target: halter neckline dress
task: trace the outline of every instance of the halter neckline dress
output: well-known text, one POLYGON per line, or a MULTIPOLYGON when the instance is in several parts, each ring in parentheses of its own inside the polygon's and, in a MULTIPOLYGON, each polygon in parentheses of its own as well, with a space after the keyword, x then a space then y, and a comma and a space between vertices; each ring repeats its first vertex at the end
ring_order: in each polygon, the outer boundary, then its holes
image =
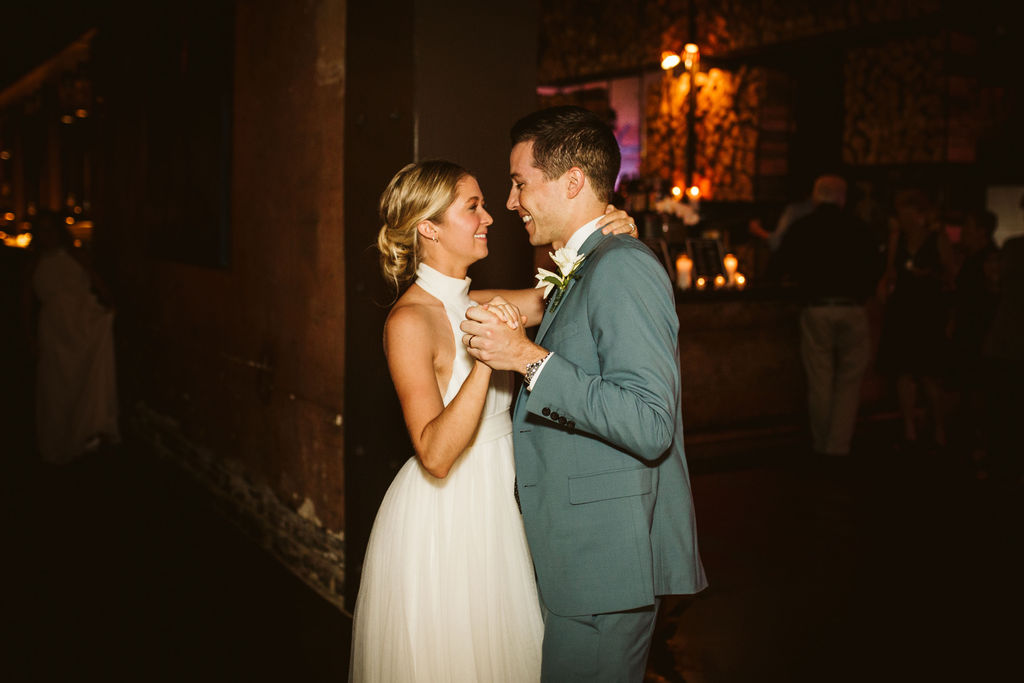
MULTIPOLYGON (((443 480, 431 476, 414 456, 398 471, 381 504, 369 539, 354 616, 350 679, 354 683, 539 682, 543 626, 532 564, 521 519, 512 495, 514 475, 510 406, 512 381, 508 372, 493 372, 481 419, 474 439, 443 480)), ((470 278, 456 280, 420 263, 415 283, 442 303, 451 326, 455 352, 452 375, 442 400, 446 407, 458 393, 474 362, 462 345, 460 325, 468 307, 475 305, 468 295, 470 278)))

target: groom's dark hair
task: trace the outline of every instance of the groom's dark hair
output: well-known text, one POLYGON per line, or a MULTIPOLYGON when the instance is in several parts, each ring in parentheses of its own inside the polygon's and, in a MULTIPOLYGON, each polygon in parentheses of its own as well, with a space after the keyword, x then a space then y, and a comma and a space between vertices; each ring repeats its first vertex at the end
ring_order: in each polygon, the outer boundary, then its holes
POLYGON ((575 165, 582 169, 598 198, 606 202, 610 202, 621 163, 621 153, 612 129, 595 113, 577 106, 557 106, 537 111, 522 118, 514 124, 510 131, 512 145, 532 141, 535 166, 542 171, 547 179, 557 179, 575 165))

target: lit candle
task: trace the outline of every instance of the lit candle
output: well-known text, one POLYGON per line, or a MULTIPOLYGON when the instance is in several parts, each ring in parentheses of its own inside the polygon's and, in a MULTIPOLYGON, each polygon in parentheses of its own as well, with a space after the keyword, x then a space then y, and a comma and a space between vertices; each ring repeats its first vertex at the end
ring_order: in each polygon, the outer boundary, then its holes
POLYGON ((736 273, 735 278, 735 284, 736 288, 741 290, 745 288, 746 279, 744 275, 740 273, 736 273))
POLYGON ((695 283, 696 289, 700 290, 704 290, 706 286, 706 279, 702 276, 697 278, 695 283))
POLYGON ((738 265, 738 259, 732 254, 730 253, 725 255, 723 262, 727 283, 730 287, 735 284, 735 276, 738 265))
POLYGON ((720 289, 726 285, 726 278, 721 274, 717 274, 714 280, 714 285, 715 289, 720 289))
POLYGON ((692 185, 686 190, 686 194, 691 207, 695 212, 699 212, 700 207, 701 191, 699 187, 695 185, 692 185))
POLYGON ((692 259, 685 253, 681 253, 676 260, 676 283, 679 289, 685 290, 691 287, 692 259))

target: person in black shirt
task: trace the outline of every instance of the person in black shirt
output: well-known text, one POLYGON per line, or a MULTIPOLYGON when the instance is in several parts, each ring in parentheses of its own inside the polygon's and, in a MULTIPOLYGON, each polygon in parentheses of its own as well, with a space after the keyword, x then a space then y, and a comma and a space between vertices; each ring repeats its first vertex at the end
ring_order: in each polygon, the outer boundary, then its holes
POLYGON ((773 277, 791 280, 797 287, 804 304, 800 314, 801 354, 807 381, 810 428, 813 451, 823 455, 848 455, 859 404, 861 383, 871 355, 870 330, 864 303, 873 292, 881 275, 881 261, 878 248, 864 222, 844 212, 847 183, 836 175, 823 175, 816 180, 813 191, 814 211, 791 224, 770 267, 773 277))
POLYGON ((959 394, 962 437, 966 439, 966 445, 980 455, 984 446, 984 424, 986 417, 984 402, 984 376, 983 347, 996 311, 999 250, 992 238, 998 223, 996 215, 988 210, 978 210, 967 215, 961 234, 960 244, 964 252, 964 258, 955 278, 955 289, 947 331, 951 342, 953 358, 952 385, 959 394))
MULTIPOLYGON (((990 442, 987 469, 993 483, 1009 486, 1018 493, 1024 490, 1024 450, 1021 446, 1024 441, 1024 234, 1005 239, 999 251, 996 276, 997 300, 993 321, 984 346, 988 376, 987 387, 987 412, 989 416, 990 442)), ((1024 210, 1024 195, 1019 206, 1024 210)))

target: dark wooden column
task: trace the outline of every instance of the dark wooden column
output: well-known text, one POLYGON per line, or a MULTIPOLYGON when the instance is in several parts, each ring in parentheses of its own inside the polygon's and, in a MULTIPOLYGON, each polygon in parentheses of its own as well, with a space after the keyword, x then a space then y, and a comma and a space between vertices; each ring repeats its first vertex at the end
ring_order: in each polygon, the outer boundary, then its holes
POLYGON ((375 243, 379 226, 377 212, 379 195, 394 172, 409 161, 441 157, 461 164, 477 175, 496 223, 490 233, 490 257, 470 272, 477 286, 530 286, 532 255, 520 223, 503 208, 508 187, 508 129, 516 118, 535 108, 538 3, 501 8, 468 0, 400 0, 396 2, 350 2, 347 23, 345 158, 345 219, 347 294, 345 413, 347 588, 349 604, 354 602, 368 534, 381 499, 396 470, 413 454, 382 351, 381 334, 392 296, 379 273, 375 243))

